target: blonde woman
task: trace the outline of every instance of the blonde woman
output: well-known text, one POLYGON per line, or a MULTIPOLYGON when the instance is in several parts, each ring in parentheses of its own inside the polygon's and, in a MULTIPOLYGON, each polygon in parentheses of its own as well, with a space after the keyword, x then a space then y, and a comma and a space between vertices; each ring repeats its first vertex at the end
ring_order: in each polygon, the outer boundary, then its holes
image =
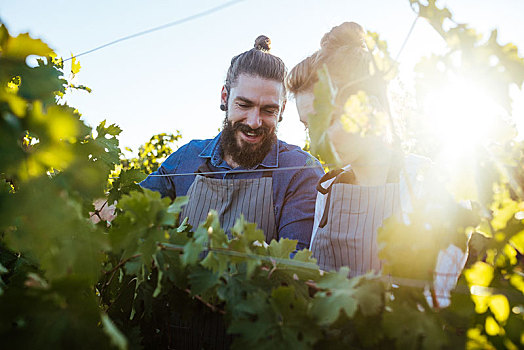
MULTIPOLYGON (((370 271, 381 272, 381 262, 378 256, 377 231, 386 218, 412 211, 409 186, 417 197, 424 190, 419 175, 429 170, 430 160, 414 155, 403 155, 398 146, 393 144, 388 122, 382 125, 383 130, 374 133, 348 132, 340 113, 334 119, 327 133, 339 157, 347 167, 326 174, 318 183, 314 225, 310 248, 322 270, 337 270, 342 266, 350 266, 350 278, 370 271)), ((347 100, 361 91, 365 92, 372 116, 383 115, 386 102, 386 87, 383 82, 372 77, 369 70, 371 57, 364 42, 365 33, 361 26, 352 22, 345 22, 324 35, 321 41, 321 48, 294 67, 287 78, 288 89, 294 95, 301 122, 308 126, 309 118, 315 116, 313 87, 318 80, 318 70, 325 66, 337 91, 335 103, 342 111, 347 100)), ((454 286, 465 261, 465 254, 454 245, 439 254, 435 287, 442 298, 438 301, 441 307, 448 304, 447 296, 450 289, 454 286)))

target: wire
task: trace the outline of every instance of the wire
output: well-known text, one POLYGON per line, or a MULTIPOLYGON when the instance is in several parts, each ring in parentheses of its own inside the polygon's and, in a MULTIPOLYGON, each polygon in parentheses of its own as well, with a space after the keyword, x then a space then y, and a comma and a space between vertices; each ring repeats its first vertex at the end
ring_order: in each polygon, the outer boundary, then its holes
POLYGON ((413 31, 418 20, 420 16, 418 15, 417 15, 411 26, 411 27, 405 39, 394 60, 395 62, 399 60, 398 59, 400 55, 405 47, 413 31))
POLYGON ((254 173, 271 171, 271 172, 292 170, 296 170, 314 168, 318 169, 322 167, 316 165, 314 166, 304 166, 284 167, 276 168, 270 169, 272 168, 257 169, 235 170, 230 170, 211 172, 213 171, 207 172, 193 172, 189 173, 167 174, 151 174, 147 176, 154 177, 164 177, 179 176, 202 175, 226 174, 247 173, 254 173))
POLYGON ((175 21, 140 32, 123 37, 118 39, 99 46, 71 57, 63 60, 65 62, 79 57, 102 49, 106 47, 114 45, 118 43, 161 30, 184 23, 206 16, 247 0, 234 0, 223 4, 207 10, 175 21))
MULTIPOLYGON (((226 174, 254 173, 263 172, 272 172, 292 170, 310 169, 317 169, 322 168, 317 165, 313 165, 309 166, 300 166, 288 167, 272 168, 256 169, 234 170, 228 170, 212 172, 192 172, 184 173, 162 174, 150 174, 146 176, 150 177, 171 177, 182 176, 203 175, 226 174)), ((330 168, 336 166, 333 164, 323 164, 322 166, 328 167, 330 168)), ((109 177, 109 179, 119 179, 119 175, 114 177, 109 177)))

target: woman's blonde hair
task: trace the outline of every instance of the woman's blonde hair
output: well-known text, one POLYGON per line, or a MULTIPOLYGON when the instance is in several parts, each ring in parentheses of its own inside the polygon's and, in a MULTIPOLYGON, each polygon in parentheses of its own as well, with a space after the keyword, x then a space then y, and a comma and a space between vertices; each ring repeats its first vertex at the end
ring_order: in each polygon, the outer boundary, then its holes
POLYGON ((385 87, 377 79, 373 79, 370 71, 371 55, 365 44, 365 31, 360 25, 354 22, 345 22, 333 28, 323 36, 320 42, 320 49, 296 65, 289 73, 286 82, 289 91, 294 95, 301 92, 310 91, 318 80, 317 72, 325 65, 335 86, 339 92, 338 100, 342 102, 350 96, 361 90, 372 96, 376 96, 381 103, 385 97, 385 87))

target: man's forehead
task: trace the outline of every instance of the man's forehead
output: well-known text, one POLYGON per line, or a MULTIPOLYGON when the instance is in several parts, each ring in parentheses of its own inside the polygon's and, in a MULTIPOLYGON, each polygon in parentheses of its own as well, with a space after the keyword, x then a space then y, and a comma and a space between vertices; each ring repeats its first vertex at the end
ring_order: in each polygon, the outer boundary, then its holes
POLYGON ((237 97, 245 99, 259 98, 263 97, 268 98, 273 98, 279 101, 283 97, 284 91, 283 83, 276 80, 269 79, 262 77, 253 75, 241 74, 238 78, 236 82, 232 87, 232 92, 235 98, 237 97))

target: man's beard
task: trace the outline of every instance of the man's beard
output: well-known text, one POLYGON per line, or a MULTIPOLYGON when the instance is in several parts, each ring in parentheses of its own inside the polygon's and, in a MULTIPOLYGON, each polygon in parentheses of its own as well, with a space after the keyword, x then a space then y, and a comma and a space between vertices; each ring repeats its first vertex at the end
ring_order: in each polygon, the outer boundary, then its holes
POLYGON ((246 168, 252 168, 261 163, 271 149, 273 145, 277 140, 275 130, 263 125, 257 129, 253 129, 247 125, 237 121, 234 125, 225 117, 223 124, 223 128, 221 136, 221 143, 223 155, 231 156, 232 160, 239 165, 246 168), (251 132, 256 134, 257 136, 262 135, 262 139, 257 143, 249 143, 241 139, 237 141, 236 132, 251 132))

